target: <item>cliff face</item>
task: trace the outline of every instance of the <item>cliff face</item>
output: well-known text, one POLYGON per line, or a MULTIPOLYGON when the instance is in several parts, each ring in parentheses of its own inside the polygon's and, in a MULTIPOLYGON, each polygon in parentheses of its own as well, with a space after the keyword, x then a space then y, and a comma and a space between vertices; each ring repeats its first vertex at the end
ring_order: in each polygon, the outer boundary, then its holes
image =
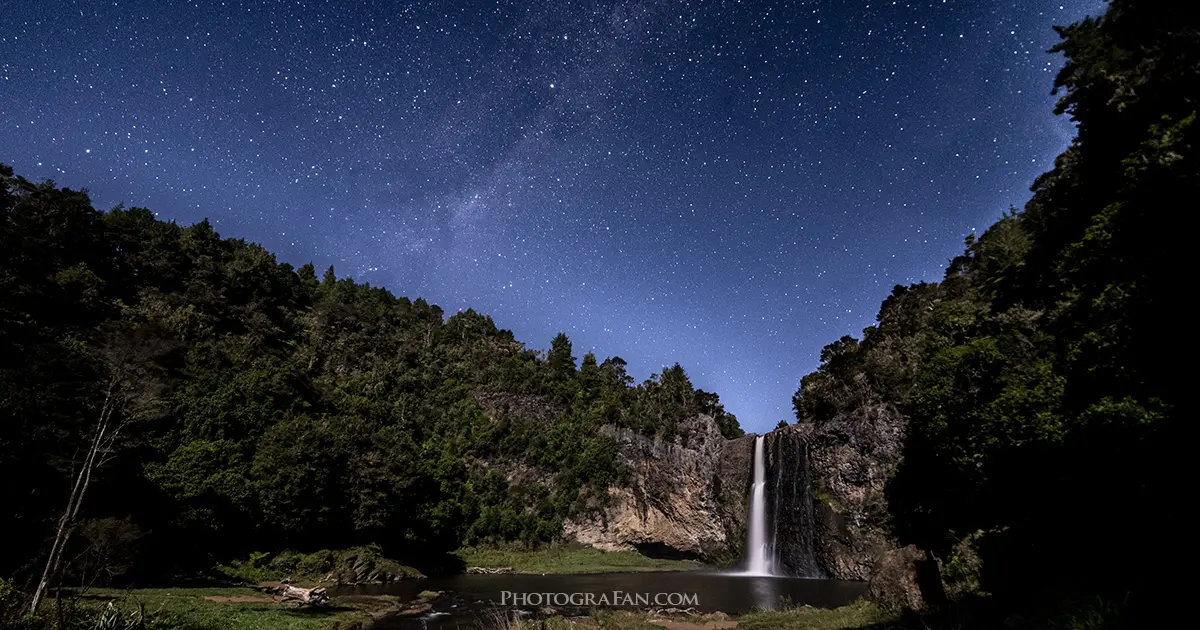
POLYGON ((806 423, 788 426, 766 434, 765 452, 767 459, 768 513, 775 536, 776 571, 796 576, 859 580, 867 580, 881 555, 895 547, 887 532, 885 488, 887 477, 899 461, 903 429, 902 419, 891 407, 864 409, 860 415, 839 417, 819 425, 806 423))
MULTIPOLYGON (((775 570, 789 575, 867 581, 881 554, 895 548, 887 533, 884 489, 887 477, 899 460, 904 420, 889 406, 879 406, 821 423, 791 425, 765 434, 768 529, 774 533, 775 570)), ((722 438, 711 419, 703 416, 691 421, 686 442, 654 440, 624 429, 606 426, 603 431, 617 440, 619 459, 629 475, 609 490, 611 502, 604 514, 593 518, 568 521, 563 528, 568 538, 605 550, 637 550, 648 555, 730 563, 744 555, 755 435, 729 440, 722 438)))
POLYGON ((887 531, 887 506, 884 491, 888 475, 899 462, 904 434, 904 420, 890 404, 861 408, 853 415, 840 415, 818 425, 808 423, 793 425, 781 431, 788 437, 779 439, 807 444, 806 462, 811 478, 811 493, 815 515, 813 523, 814 552, 817 565, 832 579, 867 580, 880 555, 895 546, 887 531))
POLYGON ((700 416, 688 422, 681 432, 688 438, 673 441, 653 440, 626 429, 608 426, 602 430, 617 441, 619 462, 628 473, 627 477, 609 489, 610 505, 601 516, 566 521, 563 534, 576 541, 606 550, 636 550, 653 557, 687 558, 718 562, 730 560, 737 555, 744 542, 747 494, 750 481, 752 437, 727 440, 721 436, 712 417, 700 416))
POLYGON ((825 577, 826 571, 817 561, 817 546, 816 505, 813 498, 808 441, 794 425, 766 434, 764 446, 766 464, 768 528, 773 531, 775 571, 789 575, 805 577, 825 577))

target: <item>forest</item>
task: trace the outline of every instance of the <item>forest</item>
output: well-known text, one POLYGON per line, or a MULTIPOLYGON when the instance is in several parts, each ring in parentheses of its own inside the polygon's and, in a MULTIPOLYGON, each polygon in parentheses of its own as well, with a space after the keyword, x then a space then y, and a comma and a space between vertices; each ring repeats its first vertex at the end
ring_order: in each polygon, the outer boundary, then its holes
MULTIPOLYGON (((294 269, 258 245, 218 235, 208 221, 182 227, 141 208, 95 209, 85 192, 26 180, 0 164, 0 474, 5 543, 0 549, 0 573, 22 589, 50 573, 55 580, 120 584, 194 579, 226 561, 253 553, 376 545, 391 557, 430 562, 464 545, 517 544, 530 549, 561 538, 563 519, 604 510, 608 487, 623 483, 615 442, 601 428, 611 425, 686 444, 688 417, 712 415, 726 439, 743 434, 716 394, 696 389, 678 363, 636 384, 619 357, 575 356, 569 337, 559 333, 546 351, 529 348, 474 309, 454 313, 306 265, 294 269)), ((882 520, 898 545, 914 544, 938 560, 947 596, 988 594, 1002 604, 1065 596, 1127 598, 1143 610, 1163 605, 1183 580, 1188 453, 1185 343, 1187 233, 1175 233, 1200 197, 1197 111, 1200 106, 1200 23, 1189 4, 1112 0, 1104 15, 1059 28, 1065 65, 1056 77, 1057 111, 1077 124, 1077 138, 1031 186, 1032 198, 965 243, 940 280, 896 287, 882 303, 874 326, 825 346, 818 370, 803 377, 793 399, 797 421, 816 425, 884 409, 904 417, 903 457, 889 480, 882 520)))
POLYGON ((514 542, 531 547, 561 537, 563 518, 603 507, 608 486, 620 480, 614 441, 599 430, 605 424, 632 428, 646 435, 681 440, 680 419, 711 414, 727 438, 742 434, 736 418, 725 411, 716 395, 696 389, 678 364, 635 386, 621 358, 575 357, 567 335, 555 336, 548 351, 529 349, 473 309, 448 315, 420 298, 413 300, 305 265, 295 269, 255 244, 219 236, 207 221, 185 227, 159 220, 146 208, 93 209, 86 192, 28 181, 0 166, 0 473, 7 543, 0 551, 0 574, 35 580, 53 552, 63 560, 56 570, 64 579, 123 583, 197 576, 221 561, 256 553, 378 544, 388 556, 419 562, 468 544, 514 542), (66 534, 62 551, 52 551, 57 530, 66 534))
POLYGON ((1060 592, 1150 595, 1172 589, 1178 558, 1163 539, 1184 528, 1181 491, 1189 445, 1185 438, 1187 359, 1178 340, 1186 309, 1186 235, 1173 232, 1200 197, 1197 108, 1200 103, 1200 32, 1195 15, 1179 3, 1110 2, 1106 15, 1059 29, 1066 64, 1057 77, 1058 111, 1078 124, 1078 138, 1032 186, 1033 197, 1023 210, 1013 210, 977 238, 967 238, 965 252, 951 261, 941 282, 896 287, 861 338, 844 337, 823 349, 821 369, 804 377, 793 403, 799 421, 821 424, 838 415, 883 407, 899 411, 908 421, 902 462, 887 483, 887 523, 901 544, 912 543, 939 556, 951 582, 971 549, 983 562, 976 588, 999 596, 1026 599, 1060 592))

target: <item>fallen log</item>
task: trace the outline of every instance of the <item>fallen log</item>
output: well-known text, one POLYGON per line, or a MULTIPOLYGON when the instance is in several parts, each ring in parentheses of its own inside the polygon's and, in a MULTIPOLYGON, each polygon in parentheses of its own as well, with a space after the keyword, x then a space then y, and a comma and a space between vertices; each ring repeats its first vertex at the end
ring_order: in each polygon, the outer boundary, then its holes
POLYGON ((323 606, 329 604, 329 597, 327 593, 327 589, 323 587, 307 588, 298 587, 285 582, 277 587, 269 588, 265 590, 279 597, 281 601, 295 601, 300 606, 323 606))
POLYGON ((465 573, 472 574, 510 574, 514 572, 512 567, 468 567, 465 573))

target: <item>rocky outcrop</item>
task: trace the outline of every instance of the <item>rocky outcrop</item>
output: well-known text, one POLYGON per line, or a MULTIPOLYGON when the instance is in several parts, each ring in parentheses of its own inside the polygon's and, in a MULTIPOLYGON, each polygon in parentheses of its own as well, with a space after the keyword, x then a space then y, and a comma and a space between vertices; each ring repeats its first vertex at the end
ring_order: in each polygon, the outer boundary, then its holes
POLYGON ((765 435, 768 483, 768 512, 776 541, 774 550, 776 570, 790 575, 867 581, 880 556, 896 548, 887 531, 885 485, 889 474, 899 462, 904 422, 892 407, 879 406, 855 416, 840 416, 819 425, 805 423, 783 427, 765 435))
MULTIPOLYGON (((897 547, 887 533, 885 487, 888 476, 900 460, 904 420, 891 406, 879 405, 818 424, 805 423, 783 427, 765 435, 768 527, 774 532, 776 570, 789 575, 867 581, 881 558, 897 547)), ((602 430, 617 440, 619 462, 629 474, 609 490, 610 504, 602 514, 565 523, 565 535, 582 543, 606 550, 637 550, 652 556, 731 562, 744 553, 755 435, 729 440, 723 439, 711 418, 702 416, 693 420, 680 432, 688 438, 671 441, 654 440, 622 428, 607 426, 602 430)))
POLYGON ((825 577, 827 572, 817 561, 818 545, 816 519, 816 503, 813 499, 808 440, 792 425, 765 435, 764 454, 766 459, 767 501, 767 513, 770 520, 769 527, 773 534, 775 571, 789 575, 814 578, 825 577))
POLYGON ((499 392, 487 392, 481 391, 474 394, 475 402, 479 407, 489 418, 494 420, 506 416, 529 419, 546 424, 552 423, 564 411, 564 405, 550 396, 540 396, 529 394, 518 394, 499 392))
POLYGON ((744 555, 749 509, 749 498, 753 475, 754 435, 746 435, 724 443, 721 451, 720 464, 715 480, 716 494, 723 507, 724 522, 728 543, 725 560, 731 561, 744 555))
POLYGON ((945 597, 937 570, 937 561, 911 544, 902 548, 889 550, 877 556, 869 579, 868 596, 874 601, 886 607, 909 611, 921 610, 929 604, 940 603, 945 597))
POLYGON ((816 561, 828 577, 851 580, 867 580, 879 556, 896 547, 888 534, 885 489, 887 478, 899 462, 904 434, 904 420, 890 404, 860 408, 854 415, 840 415, 819 425, 801 424, 787 428, 790 433, 807 444, 807 459, 816 514, 814 532, 816 561))
POLYGON ((579 542, 604 550, 637 550, 649 556, 722 561, 735 557, 743 543, 746 517, 745 503, 749 485, 751 442, 746 439, 728 440, 722 437, 711 417, 701 416, 685 423, 680 432, 685 438, 668 441, 649 438, 624 428, 605 425, 602 430, 617 441, 619 463, 627 473, 626 478, 609 489, 609 504, 602 514, 566 521, 563 534, 579 542))

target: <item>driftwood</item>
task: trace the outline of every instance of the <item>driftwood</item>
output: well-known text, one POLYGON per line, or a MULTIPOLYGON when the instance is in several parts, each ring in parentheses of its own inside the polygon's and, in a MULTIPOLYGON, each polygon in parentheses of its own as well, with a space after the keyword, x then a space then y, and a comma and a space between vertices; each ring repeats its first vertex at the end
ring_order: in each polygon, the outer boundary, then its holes
POLYGON ((486 567, 468 567, 465 573, 472 574, 510 574, 514 572, 512 567, 498 567, 494 568, 486 567))
POLYGON ((282 601, 296 601, 299 606, 323 606, 328 604, 330 600, 325 587, 306 588, 298 587, 285 582, 277 587, 268 587, 263 590, 280 597, 282 601))

